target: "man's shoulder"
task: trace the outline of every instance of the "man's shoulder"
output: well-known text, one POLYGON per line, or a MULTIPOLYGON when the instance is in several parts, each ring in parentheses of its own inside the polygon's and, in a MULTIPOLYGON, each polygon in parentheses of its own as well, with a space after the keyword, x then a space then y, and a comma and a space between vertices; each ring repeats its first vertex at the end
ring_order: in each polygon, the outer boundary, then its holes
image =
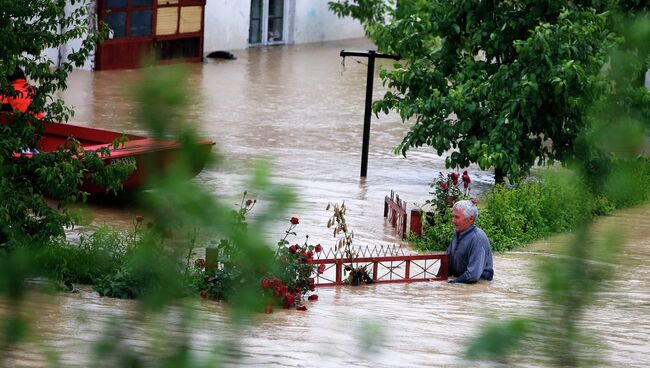
POLYGON ((479 239, 489 240, 486 234, 481 228, 477 227, 475 227, 475 229, 474 236, 479 239))

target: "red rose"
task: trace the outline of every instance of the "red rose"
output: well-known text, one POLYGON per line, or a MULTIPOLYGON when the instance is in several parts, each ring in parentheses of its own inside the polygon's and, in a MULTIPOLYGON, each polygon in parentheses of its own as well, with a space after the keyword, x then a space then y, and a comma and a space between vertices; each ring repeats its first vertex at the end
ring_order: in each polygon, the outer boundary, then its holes
POLYGON ((457 186, 458 184, 458 179, 459 181, 460 174, 456 173, 451 173, 450 175, 449 173, 449 178, 451 178, 453 185, 457 186))
POLYGON ((317 301, 318 299, 318 295, 314 294, 312 296, 311 294, 308 298, 309 301, 317 301))
POLYGON ((283 302, 283 306, 286 310, 287 309, 294 305, 295 300, 294 296, 290 294, 287 294, 284 298, 283 302))
POLYGON ((205 266, 205 259, 197 259, 194 261, 194 265, 199 268, 204 268, 205 266))
POLYGON ((265 308, 265 314, 271 314, 273 311, 273 306, 269 304, 265 308))
POLYGON ((279 296, 284 296, 288 294, 288 286, 286 285, 282 285, 280 288, 280 293, 281 295, 279 296))
POLYGON ((270 282, 268 279, 262 279, 261 284, 264 289, 267 289, 271 287, 270 282))
POLYGON ((320 264, 318 267, 317 272, 318 274, 322 274, 325 270, 326 269, 326 265, 324 264, 320 264))
POLYGON ((471 182, 471 180, 467 171, 464 171, 462 176, 463 184, 464 182, 464 187, 466 190, 469 186, 471 182))
POLYGON ((201 290, 199 294, 201 298, 205 298, 204 299, 208 297, 208 292, 205 290, 201 290))
POLYGON ((298 305, 296 308, 296 310, 303 311, 307 311, 307 307, 303 305, 298 305))
POLYGON ((307 263, 311 263, 313 260, 313 253, 314 252, 310 251, 305 254, 304 253, 305 259, 304 261, 307 263))
POLYGON ((289 247, 289 251, 292 253, 296 253, 297 251, 297 245, 293 245, 289 247))
POLYGON ((443 191, 447 192, 449 190, 448 185, 446 182, 440 182, 439 184, 443 191))
POLYGON ((314 249, 314 250, 316 253, 320 253, 322 250, 322 246, 319 244, 317 244, 314 249))
POLYGON ((299 224, 299 219, 296 217, 291 217, 292 218, 290 220, 291 224, 295 225, 299 224))

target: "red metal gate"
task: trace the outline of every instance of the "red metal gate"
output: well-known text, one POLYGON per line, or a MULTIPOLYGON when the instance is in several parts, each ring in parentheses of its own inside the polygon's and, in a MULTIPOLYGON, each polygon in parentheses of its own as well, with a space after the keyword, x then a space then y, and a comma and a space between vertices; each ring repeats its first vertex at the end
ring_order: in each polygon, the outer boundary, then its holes
POLYGON ((323 256, 332 258, 314 259, 313 263, 325 265, 324 273, 315 275, 315 286, 319 287, 326 286, 335 286, 345 284, 350 271, 345 269, 357 269, 364 266, 373 283, 403 283, 448 280, 448 259, 445 253, 427 254, 420 254, 404 255, 400 247, 375 248, 371 250, 367 248, 353 248, 352 252, 355 256, 351 259, 345 257, 340 253, 328 252, 323 256))
POLYGON ((394 191, 391 191, 390 197, 386 196, 384 203, 384 215, 388 220, 393 228, 396 228, 398 235, 402 238, 406 238, 406 232, 407 218, 406 205, 405 201, 399 199, 399 195, 395 195, 394 191))

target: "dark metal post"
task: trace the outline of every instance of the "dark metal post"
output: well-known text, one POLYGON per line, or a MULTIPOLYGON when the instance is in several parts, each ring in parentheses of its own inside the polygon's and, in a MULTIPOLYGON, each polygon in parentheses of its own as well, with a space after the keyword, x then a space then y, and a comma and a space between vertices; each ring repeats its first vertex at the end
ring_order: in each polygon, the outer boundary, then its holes
POLYGON ((368 59, 367 78, 366 93, 364 117, 364 125, 363 134, 362 151, 360 177, 367 177, 368 156, 369 148, 369 142, 370 134, 372 97, 374 80, 375 54, 377 53, 373 50, 368 50, 368 59))
POLYGON ((351 56, 364 57, 368 58, 366 94, 364 117, 364 124, 362 148, 362 152, 360 176, 363 177, 367 177, 368 156, 369 148, 369 143, 372 108, 372 95, 374 80, 374 76, 375 58, 388 58, 396 60, 400 59, 400 55, 394 55, 377 53, 375 50, 370 50, 366 52, 348 52, 343 49, 340 53, 341 57, 351 56))

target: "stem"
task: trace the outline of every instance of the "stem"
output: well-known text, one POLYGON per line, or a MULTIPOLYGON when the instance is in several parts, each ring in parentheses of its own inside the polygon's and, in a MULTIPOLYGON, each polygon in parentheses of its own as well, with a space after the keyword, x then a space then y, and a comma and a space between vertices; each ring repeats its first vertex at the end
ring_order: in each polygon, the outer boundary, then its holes
POLYGON ((285 244, 285 242, 288 236, 296 225, 292 223, 289 228, 289 229, 285 231, 285 235, 281 240, 278 245, 278 247, 276 251, 276 256, 279 254, 280 244, 285 244))
POLYGON ((186 268, 185 272, 187 273, 189 269, 191 256, 193 253, 193 249, 195 248, 196 240, 198 233, 198 228, 194 228, 194 234, 190 234, 190 247, 189 247, 187 256, 186 261, 186 268))

